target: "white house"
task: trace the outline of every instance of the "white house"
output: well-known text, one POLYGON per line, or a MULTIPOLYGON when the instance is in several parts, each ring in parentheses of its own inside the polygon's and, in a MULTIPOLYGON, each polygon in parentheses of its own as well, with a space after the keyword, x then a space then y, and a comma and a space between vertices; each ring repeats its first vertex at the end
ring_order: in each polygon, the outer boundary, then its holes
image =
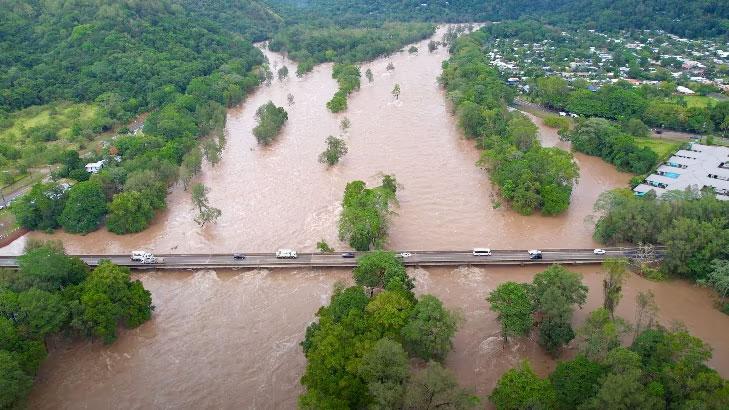
POLYGON ((90 173, 96 174, 97 173, 101 170, 106 162, 106 160, 102 160, 95 162, 86 164, 85 166, 85 170, 90 173))
POLYGON ((688 88, 683 86, 678 86, 676 89, 677 92, 688 95, 692 95, 696 93, 695 92, 688 88))

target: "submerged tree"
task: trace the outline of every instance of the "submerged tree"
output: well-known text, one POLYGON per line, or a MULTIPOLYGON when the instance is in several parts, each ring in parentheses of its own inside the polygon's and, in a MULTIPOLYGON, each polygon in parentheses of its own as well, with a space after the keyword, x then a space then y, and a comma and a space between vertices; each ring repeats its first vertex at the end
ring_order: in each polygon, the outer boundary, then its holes
POLYGON ((603 261, 602 266, 606 273, 603 282, 603 306, 610 314, 611 318, 615 319, 614 313, 616 308, 622 297, 622 286, 625 281, 627 274, 627 269, 629 262, 627 258, 608 258, 603 261))
POLYGON ((277 71, 277 75, 279 80, 280 81, 288 77, 289 72, 288 67, 284 65, 277 71))
POLYGON ((489 302, 491 311, 498 313, 497 319, 501 325, 501 329, 504 342, 507 342, 509 336, 524 336, 528 334, 533 325, 533 320, 532 313, 534 309, 529 293, 529 289, 527 284, 521 284, 513 282, 506 282, 501 284, 489 294, 486 300, 489 302))
POLYGON ((439 363, 430 361, 426 368, 415 373, 407 384, 404 398, 405 408, 410 409, 428 410, 445 409, 462 410, 476 408, 479 403, 479 399, 459 386, 455 378, 448 370, 443 368, 439 363))
POLYGON ((373 82, 374 78, 373 74, 370 68, 369 68, 365 71, 365 75, 368 81, 369 82, 373 82))
POLYGON ((345 131, 351 127, 351 122, 348 117, 344 117, 341 121, 340 124, 340 128, 343 130, 341 131, 345 131))
POLYGON ((193 205, 197 208, 198 214, 194 219, 196 223, 202 227, 207 223, 215 223, 222 212, 218 209, 210 206, 207 196, 209 189, 199 182, 192 187, 192 191, 191 193, 193 205))
POLYGON ((389 71, 391 71, 395 69, 395 67, 393 63, 391 62, 390 61, 386 67, 386 70, 389 71))
POLYGON ((393 90, 391 92, 393 96, 397 99, 399 99, 399 96, 401 92, 400 85, 396 83, 394 86, 393 90))
POLYGON ((331 166, 335 165, 338 163, 342 156, 347 155, 348 149, 344 140, 340 138, 329 136, 326 140, 327 147, 325 151, 320 154, 319 158, 319 162, 331 166))
POLYGON ((644 292, 639 292, 636 298, 637 309, 636 312, 635 327, 634 340, 644 331, 648 329, 652 329, 655 325, 657 321, 658 309, 657 303, 655 301, 655 296, 651 290, 644 292))

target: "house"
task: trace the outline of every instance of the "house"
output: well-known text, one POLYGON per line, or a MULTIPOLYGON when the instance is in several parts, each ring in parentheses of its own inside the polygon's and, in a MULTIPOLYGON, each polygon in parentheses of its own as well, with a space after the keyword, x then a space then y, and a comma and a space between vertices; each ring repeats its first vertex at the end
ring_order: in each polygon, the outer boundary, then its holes
POLYGON ((691 95, 695 94, 695 92, 688 88, 683 86, 678 86, 676 89, 677 92, 687 95, 691 95))
POLYGON ((101 170, 106 162, 106 160, 102 160, 95 162, 91 163, 87 163, 85 166, 85 170, 90 173, 96 174, 97 173, 101 170))

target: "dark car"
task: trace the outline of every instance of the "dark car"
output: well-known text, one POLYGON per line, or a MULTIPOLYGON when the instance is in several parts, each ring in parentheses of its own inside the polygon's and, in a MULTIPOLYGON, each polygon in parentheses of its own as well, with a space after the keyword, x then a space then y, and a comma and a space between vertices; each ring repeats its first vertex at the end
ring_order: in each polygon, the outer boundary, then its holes
POLYGON ((242 260, 246 258, 246 256, 244 254, 240 253, 234 253, 233 256, 234 259, 238 260, 242 260))
POLYGON ((530 255, 530 259, 534 260, 537 259, 542 259, 543 257, 541 253, 536 253, 538 254, 534 254, 530 255))
POLYGON ((341 254, 342 259, 343 258, 353 258, 355 257, 355 253, 353 252, 345 252, 341 254))

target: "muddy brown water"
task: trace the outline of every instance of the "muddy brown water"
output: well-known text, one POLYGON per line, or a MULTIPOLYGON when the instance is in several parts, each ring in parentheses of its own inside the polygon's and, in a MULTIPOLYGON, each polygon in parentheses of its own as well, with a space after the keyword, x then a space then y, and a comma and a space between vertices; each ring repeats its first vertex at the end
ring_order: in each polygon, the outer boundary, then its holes
MULTIPOLYGON (((189 193, 176 186, 168 199, 169 209, 159 215, 149 229, 137 234, 118 236, 103 229, 84 236, 59 233, 49 236, 63 240, 69 251, 83 253, 126 253, 139 247, 158 253, 183 252, 271 252, 282 246, 311 252, 322 238, 339 250, 347 247, 337 239, 337 220, 345 183, 358 179, 377 185, 383 173, 394 174, 403 188, 398 191, 399 205, 391 222, 389 249, 430 250, 485 248, 524 249, 536 247, 591 247, 593 224, 589 217, 596 198, 605 190, 626 185, 630 177, 595 157, 575 155, 581 170, 569 210, 559 217, 521 216, 504 206, 494 209, 496 196, 486 173, 475 165, 480 157, 472 142, 463 139, 441 87, 437 83, 442 61, 449 56, 444 47, 428 54, 426 41, 417 44, 421 51, 414 55, 403 52, 362 65, 362 71, 371 68, 375 82, 369 83, 363 75, 361 89, 351 95, 347 112, 335 115, 324 107, 337 88, 329 64, 320 65, 302 78, 292 77, 261 87, 239 107, 228 112, 227 146, 217 167, 206 165, 198 179, 210 189, 210 203, 223 211, 218 223, 200 229, 193 220, 194 214, 189 193), (270 100, 286 108, 290 117, 278 140, 269 147, 258 146, 252 132, 256 108, 270 100), (343 135, 350 151, 337 166, 328 169, 316 160, 328 135, 343 135), (351 128, 343 133, 338 125, 345 116, 351 120, 351 128), (397 82, 403 91, 397 101, 390 93, 397 82), (287 100, 289 92, 296 102, 289 107, 287 100), (389 61, 395 65, 395 71, 385 70, 389 61)), ((541 120, 535 117, 544 145, 560 145, 555 130, 542 126, 541 120)), ((279 54, 264 51, 275 70, 285 64, 293 74, 296 65, 279 54)), ((25 240, 19 240, 1 252, 20 253, 25 240)), ((49 237, 35 232, 36 237, 49 237)))
MULTIPOLYGON (((417 54, 400 53, 362 65, 376 75, 372 84, 363 77, 362 89, 351 96, 347 112, 334 116, 323 106, 337 88, 327 63, 301 78, 293 77, 260 87, 244 104, 228 113, 226 149, 217 167, 206 165, 198 179, 210 188, 210 203, 223 211, 218 223, 201 229, 194 224, 190 194, 175 186, 166 209, 146 232, 120 237, 102 230, 84 236, 31 234, 36 237, 61 239, 72 253, 124 253, 141 248, 157 252, 267 252, 283 246, 311 251, 322 238, 339 250, 347 247, 337 240, 336 225, 344 185, 357 178, 375 185, 383 173, 394 173, 403 187, 398 193, 400 205, 391 223, 389 249, 467 249, 480 245, 494 248, 591 247, 593 223, 590 217, 595 198, 605 190, 626 185, 630 176, 593 157, 575 155, 581 172, 568 212, 558 217, 521 216, 504 207, 493 208, 494 195, 486 174, 475 166, 479 154, 471 142, 463 139, 437 80, 447 50, 428 53, 425 40, 417 54), (276 142, 267 148, 258 147, 252 134, 255 109, 269 100, 288 109, 290 119, 276 142), (328 169, 316 161, 327 136, 344 134, 350 152, 338 166, 328 169), (351 128, 342 134, 338 124, 345 116, 351 120, 351 128), (397 82, 402 91, 398 101, 389 93, 397 82), (396 67, 391 73, 384 69, 390 60, 396 67), (287 106, 288 93, 294 96, 295 104, 287 106)), ((158 272, 139 274, 157 306, 152 320, 137 329, 123 332, 111 347, 89 342, 57 343, 42 368, 30 399, 31 408, 227 408, 294 409, 305 361, 298 344, 318 308, 327 301, 336 280, 350 281, 351 273, 339 270, 158 272)), ((417 281, 417 292, 437 294, 449 308, 460 309, 466 319, 455 339, 455 348, 446 361, 462 383, 485 397, 503 371, 527 357, 542 375, 554 365, 530 339, 502 345, 496 323, 483 298, 503 280, 529 281, 536 268, 465 268, 409 270, 417 281)), ((714 309, 708 292, 682 283, 653 283, 632 276, 619 311, 632 320, 635 293, 640 289, 654 289, 665 323, 679 319, 716 349, 711 364, 729 376, 729 319, 714 309)), ((580 268, 592 289, 588 306, 576 315, 577 322, 600 302, 597 268, 580 268)), ((544 146, 562 145, 555 132, 536 119, 544 146)), ((275 70, 285 64, 293 74, 296 65, 281 55, 265 51, 275 70)), ((1 251, 10 254, 22 252, 23 238, 1 251)))
MULTIPOLYGON (((293 409, 302 389, 298 381, 306 365, 299 343, 316 310, 328 301, 335 281, 350 281, 351 272, 339 270, 276 270, 243 272, 211 271, 139 274, 140 278, 152 293, 156 309, 152 319, 137 329, 122 331, 117 341, 109 346, 89 342, 57 344, 42 367, 30 399, 30 408, 53 409, 149 408, 293 409)), ((463 384, 485 398, 502 373, 524 359, 529 359, 537 372, 544 375, 553 368, 554 362, 530 339, 513 340, 507 346, 502 343, 494 313, 489 311, 485 296, 502 281, 530 281, 539 267, 462 268, 409 269, 409 274, 415 278, 417 292, 437 295, 449 308, 461 310, 465 319, 454 339, 454 348, 445 362, 463 384)), ((655 283, 632 275, 627 281, 624 298, 617 311, 621 316, 632 321, 635 314, 635 296, 638 291, 650 289, 655 293, 662 323, 684 322, 692 332, 714 346, 714 357, 710 364, 729 377, 729 317, 713 308, 709 292, 682 282, 655 283)), ((570 268, 581 273, 590 289, 587 305, 574 316, 576 325, 601 303, 601 274, 596 266, 570 268)))

